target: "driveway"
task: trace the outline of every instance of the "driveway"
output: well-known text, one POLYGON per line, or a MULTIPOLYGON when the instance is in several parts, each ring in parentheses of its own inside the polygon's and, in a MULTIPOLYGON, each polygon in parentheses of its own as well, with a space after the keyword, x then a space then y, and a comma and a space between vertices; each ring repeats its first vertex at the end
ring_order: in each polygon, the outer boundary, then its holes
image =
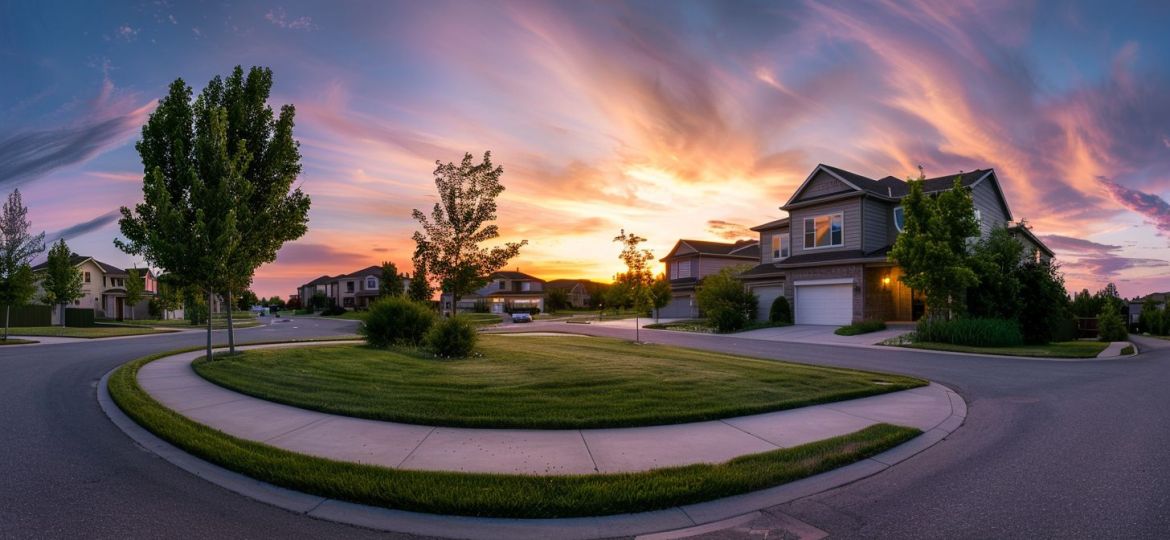
POLYGON ((834 333, 838 326, 812 325, 795 325, 791 326, 767 328, 733 334, 738 338, 794 343, 857 346, 870 346, 891 338, 904 334, 913 330, 913 325, 890 325, 886 330, 852 336, 841 336, 834 333))

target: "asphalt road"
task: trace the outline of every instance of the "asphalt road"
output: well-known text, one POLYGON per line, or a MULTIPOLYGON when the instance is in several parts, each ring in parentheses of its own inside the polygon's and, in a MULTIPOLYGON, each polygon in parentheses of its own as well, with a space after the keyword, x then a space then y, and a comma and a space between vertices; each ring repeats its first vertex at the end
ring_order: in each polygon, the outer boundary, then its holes
MULTIPOLYGON (((1170 341, 1140 340, 1148 352, 1134 360, 1075 362, 1036 361, 780 343, 669 332, 642 331, 643 340, 823 364, 905 373, 941 382, 961 393, 970 405, 966 424, 948 439, 917 456, 871 478, 776 508, 838 538, 1164 538, 1170 530, 1170 391, 1170 341)), ((197 333, 34 347, 0 347, 0 520, 0 537, 364 538, 401 537, 315 520, 249 500, 194 477, 138 447, 109 422, 96 404, 95 387, 101 376, 121 363, 150 353, 203 343, 204 334, 197 333)), ((352 322, 312 319, 238 331, 240 343, 299 337, 334 336, 352 331, 352 322)), ((629 338, 632 330, 538 322, 524 329, 564 329, 629 338)))

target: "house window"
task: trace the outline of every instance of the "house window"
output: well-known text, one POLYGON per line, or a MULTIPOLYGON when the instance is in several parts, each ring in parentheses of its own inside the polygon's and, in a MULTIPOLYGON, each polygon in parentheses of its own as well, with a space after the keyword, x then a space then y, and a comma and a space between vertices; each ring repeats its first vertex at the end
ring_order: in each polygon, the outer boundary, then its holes
POLYGON ((352 281, 347 281, 346 284, 346 292, 349 293, 353 293, 355 289, 355 283, 352 281))
POLYGON ((781 260, 786 258, 790 255, 789 238, 788 234, 777 234, 772 236, 772 244, 773 260, 781 260))
POLYGON ((974 218, 977 224, 981 226, 982 225, 981 212, 980 210, 976 208, 973 212, 974 214, 974 218))
POLYGON ((805 249, 841 246, 843 245, 843 214, 823 215, 804 219, 804 245, 805 249))
POLYGON ((898 232, 902 232, 904 229, 905 219, 904 208, 900 206, 893 208, 893 214, 894 224, 898 232))
POLYGON ((366 289, 372 290, 377 288, 377 280, 373 277, 366 277, 366 289))
POLYGON ((505 282, 504 280, 500 280, 498 283, 498 289, 501 290, 505 290, 506 286, 505 287, 505 282))
POLYGON ((669 264, 670 272, 670 279, 675 280, 673 279, 678 279, 678 273, 679 262, 673 262, 669 264))
POLYGON ((84 282, 87 283, 91 283, 91 274, 89 271, 85 271, 87 272, 84 272, 84 282))
POLYGON ((345 297, 343 300, 343 307, 345 307, 350 308, 354 306, 354 298, 352 297, 345 297))
POLYGON ((680 279, 691 278, 691 260, 687 260, 680 263, 678 269, 678 278, 680 279))

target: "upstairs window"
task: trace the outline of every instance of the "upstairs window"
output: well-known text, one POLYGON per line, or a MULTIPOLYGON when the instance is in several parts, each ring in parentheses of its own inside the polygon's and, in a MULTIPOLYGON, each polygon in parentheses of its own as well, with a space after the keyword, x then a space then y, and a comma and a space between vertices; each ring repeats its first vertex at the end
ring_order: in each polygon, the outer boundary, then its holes
POLYGON ((87 283, 91 283, 91 274, 89 271, 85 271, 87 272, 84 272, 84 282, 87 283))
POLYGON ((504 280, 500 280, 498 283, 498 289, 501 290, 505 290, 506 286, 505 282, 504 280))
POLYGON ((804 221, 804 245, 805 249, 843 246, 843 214, 838 213, 807 218, 804 221))
POLYGON ((355 289, 355 283, 352 281, 347 281, 346 284, 346 292, 349 293, 353 293, 355 289))
POLYGON ((772 236, 772 256, 773 260, 781 260, 787 258, 790 254, 790 242, 789 235, 785 234, 777 234, 772 236))
POLYGON ((692 274, 691 269, 691 261, 689 260, 678 262, 678 278, 681 279, 690 278, 692 274))
POLYGON ((893 214, 894 224, 898 232, 902 232, 904 229, 905 219, 904 208, 900 206, 893 208, 893 214))
POLYGON ((371 276, 366 278, 366 290, 372 290, 377 288, 377 283, 375 278, 371 276))

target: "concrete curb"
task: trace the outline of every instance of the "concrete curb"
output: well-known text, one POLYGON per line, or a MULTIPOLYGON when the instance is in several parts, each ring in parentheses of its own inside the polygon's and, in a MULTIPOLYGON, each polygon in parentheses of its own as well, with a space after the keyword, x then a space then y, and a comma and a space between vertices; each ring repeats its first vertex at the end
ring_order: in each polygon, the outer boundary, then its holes
POLYGON ((954 391, 944 386, 951 403, 951 416, 915 439, 882 453, 841 468, 772 488, 716 500, 649 512, 582 518, 534 519, 487 518, 419 513, 362 505, 299 492, 259 481, 195 457, 156 436, 130 419, 114 402, 108 391, 108 379, 113 369, 100 380, 97 392, 98 403, 106 416, 134 442, 189 473, 248 498, 306 516, 383 531, 474 540, 550 537, 569 540, 670 533, 670 538, 704 533, 721 522, 738 522, 737 518, 771 507, 849 484, 877 474, 935 445, 961 426, 967 415, 967 403, 954 391))

